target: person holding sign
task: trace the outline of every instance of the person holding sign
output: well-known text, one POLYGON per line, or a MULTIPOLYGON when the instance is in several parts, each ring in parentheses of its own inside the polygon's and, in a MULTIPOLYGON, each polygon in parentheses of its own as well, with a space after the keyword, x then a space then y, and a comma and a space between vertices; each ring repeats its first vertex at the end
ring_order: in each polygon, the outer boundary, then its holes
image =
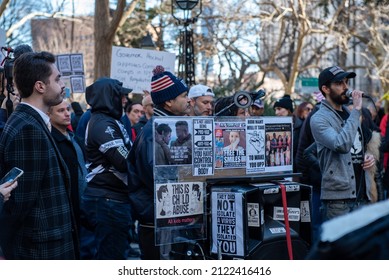
MULTIPOLYGON (((154 182, 153 165, 154 161, 153 148, 153 121, 149 120, 135 141, 129 156, 130 163, 129 168, 130 176, 130 198, 136 217, 139 222, 139 243, 142 259, 152 259, 156 260, 161 259, 160 248, 155 246, 154 223, 154 182)), ((161 66, 157 66, 153 71, 151 86, 151 94, 152 100, 155 105, 154 112, 154 116, 186 116, 189 112, 189 107, 188 88, 183 81, 179 79, 171 73, 167 71, 161 66)))

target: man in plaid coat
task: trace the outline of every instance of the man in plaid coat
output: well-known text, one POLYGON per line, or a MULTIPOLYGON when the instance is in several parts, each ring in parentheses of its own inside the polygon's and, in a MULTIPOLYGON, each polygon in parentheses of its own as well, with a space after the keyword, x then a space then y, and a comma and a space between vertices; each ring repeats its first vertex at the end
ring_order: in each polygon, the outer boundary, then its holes
POLYGON ((1 174, 3 175, 15 166, 25 171, 18 181, 18 187, 13 193, 10 200, 6 202, 0 216, 0 244, 6 259, 73 259, 77 257, 77 231, 74 227, 74 218, 70 201, 70 190, 69 173, 50 133, 50 127, 49 118, 46 114, 50 106, 54 106, 62 102, 64 94, 64 84, 60 78, 60 74, 55 64, 55 57, 47 52, 36 53, 32 52, 23 54, 14 61, 14 79, 22 100, 8 120, 0 140, 0 154, 1 174))

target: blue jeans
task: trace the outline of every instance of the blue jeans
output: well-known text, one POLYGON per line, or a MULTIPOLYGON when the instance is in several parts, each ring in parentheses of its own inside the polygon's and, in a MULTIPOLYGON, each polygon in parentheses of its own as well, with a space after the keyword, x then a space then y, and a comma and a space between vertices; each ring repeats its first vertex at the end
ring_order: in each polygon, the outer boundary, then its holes
POLYGON ((342 200, 322 200, 321 203, 320 213, 321 211, 322 222, 324 222, 336 217, 347 214, 368 203, 367 201, 362 201, 358 202, 357 203, 355 199, 346 199, 342 200))
POLYGON ((314 188, 313 187, 312 194, 312 244, 316 242, 319 238, 319 234, 321 223, 322 225, 320 210, 320 206, 321 202, 320 197, 320 189, 314 188))
POLYGON ((96 197, 84 195, 82 198, 82 206, 88 221, 94 228, 96 249, 97 249, 95 259, 108 260, 122 260, 126 259, 126 251, 128 248, 128 230, 132 219, 131 214, 131 207, 129 203, 102 197, 96 197))

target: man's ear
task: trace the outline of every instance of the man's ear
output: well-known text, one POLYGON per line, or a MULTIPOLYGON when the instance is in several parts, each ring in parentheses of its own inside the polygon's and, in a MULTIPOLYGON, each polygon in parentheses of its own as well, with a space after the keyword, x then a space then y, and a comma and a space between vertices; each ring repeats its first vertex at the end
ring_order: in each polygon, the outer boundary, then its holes
POLYGON ((167 100, 169 101, 165 101, 164 105, 169 107, 169 109, 172 105, 172 100, 167 100))
POLYGON ((46 86, 42 81, 36 81, 36 82, 34 86, 35 90, 39 92, 40 93, 44 93, 45 89, 45 85, 46 86))
POLYGON ((325 85, 324 84, 321 88, 322 92, 326 93, 325 94, 325 96, 329 94, 330 92, 330 88, 325 85))

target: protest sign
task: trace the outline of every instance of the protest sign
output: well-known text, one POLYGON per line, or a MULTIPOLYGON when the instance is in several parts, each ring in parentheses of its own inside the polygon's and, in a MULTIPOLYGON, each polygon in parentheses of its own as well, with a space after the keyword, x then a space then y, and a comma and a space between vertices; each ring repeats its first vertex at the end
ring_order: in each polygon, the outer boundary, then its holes
POLYGON ((85 80, 83 58, 83 54, 77 53, 73 54, 61 54, 56 56, 56 61, 57 67, 62 76, 61 78, 65 84, 65 87, 70 89, 72 93, 85 93, 85 80))
POLYGON ((246 165, 246 157, 245 126, 246 126, 245 122, 215 122, 215 155, 216 159, 215 166, 216 169, 237 168, 244 168, 246 165))
POLYGON ((113 46, 112 51, 111 72, 110 74, 111 78, 121 81, 125 87, 133 89, 132 93, 143 93, 144 90, 151 91, 151 86, 152 70, 158 65, 163 66, 165 70, 174 73, 175 58, 175 54, 166 52, 132 48, 119 47, 113 46))
POLYGON ((212 192, 211 200, 212 202, 212 246, 211 253, 218 253, 218 249, 223 254, 240 256, 244 256, 243 231, 243 224, 242 193, 224 192, 212 192))
POLYGON ((200 118, 193 120, 193 134, 194 142, 193 149, 194 147, 193 156, 193 175, 196 176, 214 175, 213 160, 213 128, 214 124, 213 122, 213 118, 200 118))
POLYGON ((264 120, 256 118, 254 119, 246 119, 246 143, 247 151, 246 174, 257 173, 265 171, 265 131, 264 120))

